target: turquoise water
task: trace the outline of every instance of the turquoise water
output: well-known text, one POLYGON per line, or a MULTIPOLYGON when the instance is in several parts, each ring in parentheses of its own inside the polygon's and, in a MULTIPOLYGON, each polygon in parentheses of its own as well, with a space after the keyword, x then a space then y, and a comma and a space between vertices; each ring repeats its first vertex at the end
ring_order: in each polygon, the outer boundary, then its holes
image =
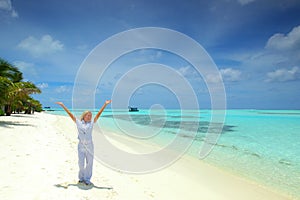
MULTIPOLYGON (((287 194, 295 198, 300 198, 299 186, 300 186, 300 110, 227 110, 224 126, 218 141, 214 148, 204 161, 270 188, 287 194)), ((192 135, 191 130, 196 130, 197 134, 192 145, 187 153, 199 159, 199 152, 205 138, 211 118, 211 112, 208 110, 201 110, 200 114, 194 110, 185 111, 184 116, 180 110, 154 111, 143 110, 139 112, 130 113, 125 110, 111 111, 106 109, 101 116, 100 125, 103 129, 107 129, 120 134, 126 135, 155 143, 164 146, 174 139, 180 130, 185 133, 182 137, 192 135)), ((66 115, 63 111, 59 110, 51 113, 66 115)), ((80 109, 75 113, 82 113, 80 109)))

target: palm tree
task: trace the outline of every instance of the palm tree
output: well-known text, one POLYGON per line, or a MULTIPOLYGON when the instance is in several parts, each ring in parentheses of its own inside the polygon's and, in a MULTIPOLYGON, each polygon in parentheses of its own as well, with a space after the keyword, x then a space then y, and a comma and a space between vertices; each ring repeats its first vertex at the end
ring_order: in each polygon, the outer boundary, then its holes
POLYGON ((13 84, 8 78, 0 76, 0 115, 4 115, 3 109, 4 110, 5 99, 7 95, 8 91, 8 88, 13 84))
POLYGON ((15 82, 20 82, 23 78, 22 72, 19 71, 16 67, 4 60, 0 58, 0 77, 5 77, 9 79, 10 81, 15 82))
POLYGON ((33 111, 38 111, 38 112, 42 111, 42 106, 39 101, 36 100, 31 97, 29 97, 24 104, 25 115, 26 114, 31 114, 35 112, 33 111))
POLYGON ((0 76, 0 106, 2 102, 3 103, 4 98, 7 92, 8 87, 12 84, 13 84, 8 78, 0 76))
MULTIPOLYGON (((30 82, 16 82, 9 86, 8 89, 7 95, 5 98, 5 112, 8 117, 13 111, 18 110, 23 110, 19 108, 21 107, 20 106, 27 102, 27 105, 29 105, 30 110, 32 107, 30 103, 30 101, 32 98, 28 95, 33 94, 41 93, 41 90, 32 83, 30 82)), ((31 114, 31 111, 27 110, 26 114, 31 114)))
POLYGON ((8 87, 14 83, 14 82, 18 82, 22 80, 22 73, 15 67, 6 61, 0 58, 0 106, 3 105, 4 97, 5 97, 7 92, 8 92, 8 87))
POLYGON ((42 107, 40 103, 29 96, 32 94, 41 93, 41 90, 34 85, 33 83, 29 82, 22 82, 23 77, 21 72, 17 68, 6 61, 0 58, 0 110, 2 110, 4 105, 4 110, 6 115, 10 115, 14 111, 22 111, 24 107, 28 108, 27 111, 30 115, 32 108, 36 107, 36 109, 40 109, 42 107), (30 108, 30 112, 29 111, 30 108))

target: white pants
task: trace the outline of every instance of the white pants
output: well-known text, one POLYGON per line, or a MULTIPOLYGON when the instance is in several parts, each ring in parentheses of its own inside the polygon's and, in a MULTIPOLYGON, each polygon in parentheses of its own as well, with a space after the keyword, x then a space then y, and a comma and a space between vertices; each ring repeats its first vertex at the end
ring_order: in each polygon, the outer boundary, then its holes
POLYGON ((78 176, 80 181, 85 181, 86 183, 90 183, 90 181, 92 174, 93 163, 94 151, 94 147, 92 142, 90 143, 83 143, 79 142, 78 147, 78 156, 79 174, 78 176))

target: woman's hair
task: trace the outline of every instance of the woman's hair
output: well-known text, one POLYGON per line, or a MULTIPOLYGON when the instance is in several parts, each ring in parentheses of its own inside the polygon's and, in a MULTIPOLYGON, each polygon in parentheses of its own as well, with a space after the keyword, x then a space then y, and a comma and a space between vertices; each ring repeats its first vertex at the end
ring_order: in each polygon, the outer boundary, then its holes
POLYGON ((88 111, 84 111, 81 116, 80 119, 81 122, 83 120, 85 115, 89 113, 91 113, 91 111, 87 110, 88 111))

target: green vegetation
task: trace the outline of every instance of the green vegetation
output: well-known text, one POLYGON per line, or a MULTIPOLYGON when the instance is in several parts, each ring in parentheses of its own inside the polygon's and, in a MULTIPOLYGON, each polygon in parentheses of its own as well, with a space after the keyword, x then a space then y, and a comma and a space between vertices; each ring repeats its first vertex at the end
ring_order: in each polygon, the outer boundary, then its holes
POLYGON ((26 114, 30 114, 36 111, 40 112, 42 110, 42 106, 40 102, 34 99, 29 95, 41 93, 41 90, 32 83, 28 81, 26 82, 22 81, 23 77, 21 72, 14 66, 8 62, 0 58, 0 115, 4 115, 4 112, 8 117, 12 113, 18 113, 23 112, 26 114))

